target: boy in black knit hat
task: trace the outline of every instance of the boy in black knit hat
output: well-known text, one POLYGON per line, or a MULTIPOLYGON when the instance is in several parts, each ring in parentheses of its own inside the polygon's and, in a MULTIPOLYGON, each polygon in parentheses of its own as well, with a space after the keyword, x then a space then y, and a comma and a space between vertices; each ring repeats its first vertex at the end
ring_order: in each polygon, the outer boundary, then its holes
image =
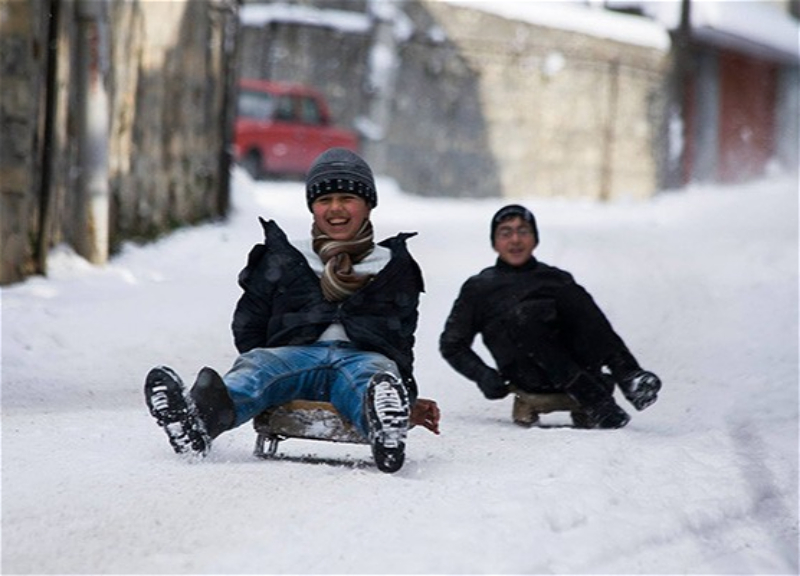
POLYGON ((614 402, 613 387, 618 386, 628 401, 639 411, 656 401, 661 382, 655 374, 642 369, 592 298, 567 272, 538 261, 532 254, 540 240, 534 215, 522 206, 514 204, 501 208, 491 219, 490 238, 498 257, 494 266, 485 269, 465 282, 448 318, 440 340, 440 352, 454 369, 475 382, 488 399, 502 399, 514 389, 530 393, 566 392, 582 409, 580 424, 587 427, 620 428, 627 424, 630 416, 614 402), (496 362, 496 368, 489 367, 472 349, 472 341, 479 333, 496 362))
POLYGON ((265 235, 264 243, 254 246, 238 281, 244 292, 236 306, 232 328, 239 355, 231 369, 223 377, 210 368, 203 368, 189 392, 172 369, 161 366, 150 371, 145 382, 145 399, 152 415, 165 431, 174 450, 179 454, 205 455, 213 438, 252 419, 265 410, 296 400, 327 401, 370 442, 378 469, 393 473, 403 466, 406 434, 409 424, 419 424, 438 434, 439 409, 434 401, 419 398, 413 374, 413 346, 423 282, 420 269, 406 247, 406 240, 415 234, 401 234, 376 245, 369 215, 378 202, 372 171, 363 159, 347 149, 333 148, 323 153, 310 168, 306 183, 306 200, 313 217, 311 238, 291 244, 275 222, 261 220, 265 235))

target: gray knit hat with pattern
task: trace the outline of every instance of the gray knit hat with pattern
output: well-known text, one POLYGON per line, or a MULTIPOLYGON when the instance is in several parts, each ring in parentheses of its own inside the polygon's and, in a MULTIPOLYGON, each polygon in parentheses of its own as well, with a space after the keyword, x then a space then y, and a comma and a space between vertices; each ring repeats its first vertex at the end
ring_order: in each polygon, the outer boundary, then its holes
POLYGON ((307 203, 310 210, 313 203, 317 198, 326 194, 339 192, 354 194, 364 199, 370 208, 374 208, 377 204, 377 194, 373 174, 368 164, 358 154, 343 148, 331 148, 321 154, 313 163, 306 176, 306 191, 307 203))

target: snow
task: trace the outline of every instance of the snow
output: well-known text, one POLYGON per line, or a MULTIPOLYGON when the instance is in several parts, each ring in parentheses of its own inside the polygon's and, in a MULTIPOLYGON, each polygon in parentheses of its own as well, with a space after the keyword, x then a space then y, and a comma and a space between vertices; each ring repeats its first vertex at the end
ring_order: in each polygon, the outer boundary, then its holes
POLYGON ((146 411, 141 390, 145 374, 154 364, 169 364, 190 382, 203 364, 226 370, 235 358, 228 322, 239 291, 234 280, 251 246, 262 238, 257 216, 276 219, 294 238, 308 235, 310 220, 299 182, 255 183, 237 169, 233 183, 234 212, 227 221, 181 230, 145 247, 130 244, 104 268, 93 267, 64 247, 53 252, 50 278, 36 277, 2 290, 2 569, 4 573, 416 573, 797 574, 798 564, 798 185, 796 177, 775 176, 749 185, 692 187, 644 202, 597 203, 525 198, 539 220, 541 260, 568 269, 591 291, 645 367, 659 373, 665 384, 661 399, 620 431, 571 430, 562 415, 548 415, 545 428, 522 429, 510 422, 511 399, 490 402, 439 358, 436 341, 462 281, 493 261, 487 220, 504 201, 427 198, 404 193, 389 179, 379 179, 379 205, 373 214, 378 238, 416 229, 410 247, 424 269, 428 292, 422 298, 416 370, 423 396, 437 398, 443 411, 441 437, 420 429, 410 432, 406 466, 395 475, 382 474, 370 464, 369 447, 289 439, 280 446, 284 461, 260 461, 251 455, 256 434, 248 424, 220 437, 206 461, 191 464, 176 457, 146 411), (300 462, 302 455, 316 455, 323 463, 300 462))
MULTIPOLYGON (((690 11, 690 21, 696 35, 716 40, 721 44, 736 42, 733 46, 747 50, 746 46, 767 48, 784 57, 788 57, 791 63, 796 64, 800 58, 800 23, 788 13, 781 3, 764 2, 759 0, 749 0, 733 2, 710 0, 692 1, 690 11)), ((678 28, 680 20, 681 4, 680 0, 650 1, 610 0, 609 6, 637 6, 646 14, 670 29, 678 28)))
POLYGON ((362 34, 368 32, 371 28, 372 23, 369 16, 358 12, 347 10, 320 9, 309 6, 296 5, 279 2, 272 4, 245 4, 239 11, 240 22, 245 26, 262 27, 274 22, 279 22, 332 28, 341 32, 362 34))
POLYGON ((671 42, 668 32, 662 24, 641 17, 604 10, 600 7, 588 8, 584 3, 570 0, 440 0, 456 5, 489 13, 509 19, 526 22, 537 25, 571 31, 630 44, 653 48, 663 51, 669 50, 671 42))
MULTIPOLYGON (((655 48, 664 51, 669 49, 671 42, 666 29, 662 24, 640 17, 598 9, 589 9, 580 2, 561 0, 531 1, 527 0, 439 0, 515 20, 587 34, 632 44, 655 48)), ((277 2, 273 4, 246 4, 240 8, 240 22, 245 26, 262 27, 274 22, 279 22, 328 27, 347 33, 366 33, 372 24, 369 16, 355 11, 317 8, 277 2)), ((394 22, 394 32, 399 42, 409 39, 413 31, 413 23, 395 4, 381 0, 369 0, 369 12, 377 18, 394 22)))
MULTIPOLYGON (((681 6, 680 0, 589 0, 585 2, 578 0, 441 0, 457 5, 532 24, 577 32, 630 44, 654 48, 665 51, 672 46, 668 30, 674 30, 679 26, 681 6), (611 11, 605 8, 636 8, 641 10, 648 18, 611 11)), ((696 0, 691 3, 691 23, 695 34, 716 44, 729 45, 735 49, 787 59, 789 63, 796 64, 800 56, 800 23, 788 13, 781 3, 758 0, 721 1, 717 0, 696 0)))

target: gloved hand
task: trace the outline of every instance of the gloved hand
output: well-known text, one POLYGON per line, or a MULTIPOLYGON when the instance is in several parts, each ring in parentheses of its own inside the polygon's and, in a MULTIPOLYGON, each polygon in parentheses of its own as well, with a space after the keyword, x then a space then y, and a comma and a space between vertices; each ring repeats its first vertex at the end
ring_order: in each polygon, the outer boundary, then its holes
POLYGON ((657 394, 661 387, 661 381, 654 373, 640 369, 631 373, 620 379, 619 383, 619 387, 626 399, 639 411, 643 410, 657 401, 657 394))
POLYGON ((639 411, 643 410, 654 403, 657 399, 657 394, 661 387, 661 380, 653 373, 642 369, 631 353, 627 349, 622 349, 609 357, 605 363, 611 372, 612 376, 616 381, 625 398, 639 411))
POLYGON ((487 372, 478 382, 478 386, 486 398, 491 400, 502 399, 510 393, 510 388, 497 371, 492 370, 487 372))

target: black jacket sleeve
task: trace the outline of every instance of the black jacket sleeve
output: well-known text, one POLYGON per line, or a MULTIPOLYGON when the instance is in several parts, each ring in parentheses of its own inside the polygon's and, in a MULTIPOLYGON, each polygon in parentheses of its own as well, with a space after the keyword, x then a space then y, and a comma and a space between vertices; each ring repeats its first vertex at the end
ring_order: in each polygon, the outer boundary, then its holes
POLYGON ((263 261, 267 250, 266 245, 262 244, 253 247, 248 257, 247 265, 239 274, 238 283, 244 292, 237 303, 233 316, 232 327, 235 345, 240 354, 258 347, 265 347, 267 339, 267 330, 270 317, 271 306, 269 296, 272 290, 263 281, 263 275, 255 273, 263 261))
POLYGON ((444 359, 458 372, 467 378, 477 383, 489 378, 495 370, 487 365, 471 347, 478 330, 477 308, 479 299, 468 280, 462 288, 446 321, 444 330, 440 337, 440 352, 444 359))

